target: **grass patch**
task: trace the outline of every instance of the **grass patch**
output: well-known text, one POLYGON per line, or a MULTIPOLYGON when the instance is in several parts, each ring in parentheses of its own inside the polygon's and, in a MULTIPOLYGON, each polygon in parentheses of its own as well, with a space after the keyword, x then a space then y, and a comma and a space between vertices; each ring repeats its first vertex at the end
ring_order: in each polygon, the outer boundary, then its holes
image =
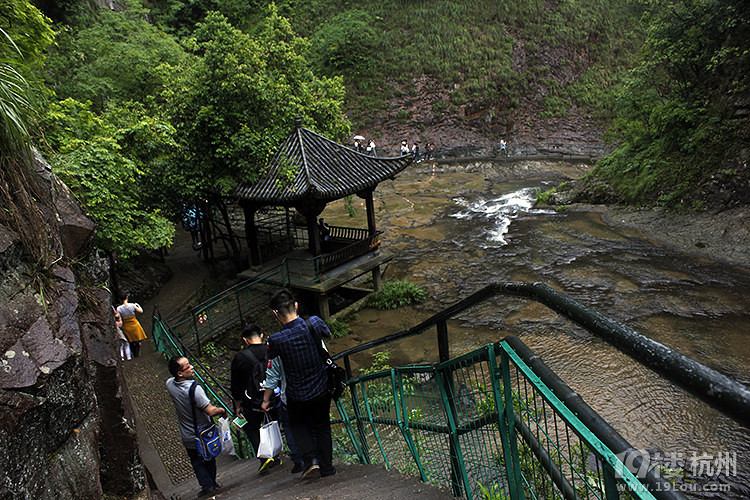
POLYGON ((420 287, 408 281, 392 281, 384 284, 380 290, 370 295, 368 301, 369 306, 377 309, 384 310, 394 309, 424 300, 427 296, 427 292, 420 287))

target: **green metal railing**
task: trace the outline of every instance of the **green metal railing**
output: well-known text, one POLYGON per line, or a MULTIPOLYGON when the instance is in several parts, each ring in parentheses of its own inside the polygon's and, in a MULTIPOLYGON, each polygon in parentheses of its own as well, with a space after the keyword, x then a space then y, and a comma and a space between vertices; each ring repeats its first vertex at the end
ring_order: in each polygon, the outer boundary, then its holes
POLYGON ((336 403, 340 419, 334 426, 339 446, 352 450, 363 463, 381 463, 450 489, 455 496, 498 499, 552 498, 620 498, 620 492, 627 491, 632 498, 654 498, 609 448, 586 427, 539 378, 506 341, 502 340, 441 364, 396 368, 356 378, 350 381, 351 392, 336 403))
MULTIPOLYGON (((338 451, 351 454, 364 463, 382 463, 450 489, 454 495, 470 499, 563 498, 643 498, 680 499, 684 497, 664 479, 615 431, 518 339, 512 336, 451 360, 447 326, 450 319, 497 296, 505 295, 534 300, 552 309, 745 426, 750 428, 750 390, 745 386, 577 303, 568 297, 540 283, 496 283, 478 291, 419 324, 335 355, 352 375, 351 358, 359 353, 376 351, 413 336, 435 333, 439 359, 422 366, 399 367, 350 379, 349 389, 336 404, 339 418, 333 421, 338 451), (623 464, 640 473, 637 479, 623 464)), ((155 315, 153 337, 158 349, 168 355, 181 354, 189 358, 213 399, 231 411, 231 398, 167 324, 155 315)), ((251 456, 246 447, 240 456, 251 456)))
POLYGON ((244 281, 203 302, 167 319, 171 333, 181 340, 189 349, 201 354, 202 344, 206 338, 216 336, 228 330, 245 324, 250 321, 260 313, 266 313, 268 301, 272 293, 280 287, 288 285, 288 269, 283 265, 253 279, 244 281))

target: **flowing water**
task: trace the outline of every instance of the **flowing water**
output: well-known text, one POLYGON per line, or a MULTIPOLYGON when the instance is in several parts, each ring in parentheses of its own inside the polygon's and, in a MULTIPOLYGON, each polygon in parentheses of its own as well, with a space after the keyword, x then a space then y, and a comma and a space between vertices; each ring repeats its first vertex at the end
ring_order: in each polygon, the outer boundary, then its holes
MULTIPOLYGON (((381 185, 375 193, 379 229, 384 229, 383 248, 397 254, 386 273, 387 280, 407 279, 428 290, 430 298, 421 305, 392 313, 364 309, 352 324, 353 335, 335 342, 335 351, 409 327, 484 286, 495 281, 541 281, 596 310, 743 383, 750 385, 750 271, 685 254, 656 244, 638 232, 606 225, 596 211, 539 209, 532 205, 537 192, 586 172, 587 166, 527 164, 444 167, 422 164, 381 185)), ((670 466, 681 466, 695 482, 682 487, 688 496, 702 498, 750 498, 750 432, 594 337, 536 303, 513 298, 499 298, 472 309, 450 323, 451 355, 461 354, 509 334, 517 335, 635 447, 650 450, 652 457, 670 466), (710 491, 730 487, 730 491, 710 491)), ((437 360, 434 336, 422 336, 398 343, 391 351, 391 365, 437 360)), ((324 214, 334 224, 353 225, 334 204, 324 214)))

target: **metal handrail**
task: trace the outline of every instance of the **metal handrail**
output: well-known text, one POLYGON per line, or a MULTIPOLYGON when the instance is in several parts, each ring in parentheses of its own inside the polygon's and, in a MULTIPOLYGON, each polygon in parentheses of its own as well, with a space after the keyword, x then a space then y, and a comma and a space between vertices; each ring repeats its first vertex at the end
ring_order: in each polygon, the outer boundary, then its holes
POLYGON ((705 365, 600 314, 583 306, 576 301, 540 282, 498 282, 487 286, 417 325, 366 343, 337 354, 333 359, 341 359, 401 339, 420 334, 445 322, 450 318, 496 295, 506 295, 532 299, 559 313, 658 374, 669 380, 712 407, 746 427, 750 428, 750 389, 738 382, 705 365))

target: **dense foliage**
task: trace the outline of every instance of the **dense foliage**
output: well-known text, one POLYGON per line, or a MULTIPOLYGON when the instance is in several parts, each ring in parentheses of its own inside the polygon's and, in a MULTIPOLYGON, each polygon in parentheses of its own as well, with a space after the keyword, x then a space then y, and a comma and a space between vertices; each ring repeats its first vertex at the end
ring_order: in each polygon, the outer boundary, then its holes
POLYGON ((25 142, 38 113, 42 127, 38 140, 58 174, 73 188, 99 226, 99 247, 124 255, 168 243, 183 201, 225 193, 239 181, 252 182, 299 114, 307 127, 339 140, 351 131, 345 112, 359 125, 374 123, 386 113, 409 117, 408 111, 387 109, 388 99, 414 92, 412 83, 427 77, 441 88, 430 103, 436 117, 481 111, 491 121, 502 114, 508 120, 533 108, 542 117, 564 116, 574 110, 616 122, 612 135, 620 147, 596 172, 633 202, 659 201, 672 206, 697 195, 690 190, 719 169, 731 179, 735 171, 727 163, 743 154, 739 145, 747 143, 747 119, 736 112, 747 107, 749 7, 739 0, 592 0, 497 2, 488 0, 415 2, 379 1, 354 5, 343 0, 153 0, 124 0, 112 11, 83 0, 42 4, 54 24, 26 0, 0 3, 0 100, 3 107, 3 151, 9 151, 9 140, 25 142))
MULTIPOLYGON (((660 203, 669 206, 701 208, 704 202, 703 185, 720 171, 724 183, 734 183, 746 167, 733 160, 747 156, 750 132, 747 114, 750 91, 750 3, 740 0, 670 0, 650 3, 648 36, 637 67, 632 71, 617 98, 617 116, 613 133, 620 145, 615 152, 598 167, 595 175, 606 180, 630 203, 660 203)), ((722 204, 740 201, 729 199, 722 204)))
POLYGON ((98 226, 98 244, 103 250, 115 252, 125 259, 141 250, 170 244, 183 202, 227 193, 240 181, 252 181, 291 127, 295 116, 301 116, 306 126, 337 139, 349 133, 349 126, 343 114, 344 89, 340 77, 316 77, 307 61, 308 41, 297 36, 273 6, 263 9, 251 35, 236 28, 208 1, 188 16, 184 4, 171 3, 163 19, 181 20, 168 30, 186 35, 178 38, 148 21, 151 14, 136 2, 122 11, 92 10, 82 7, 54 11, 64 22, 57 23, 57 43, 49 53, 44 75, 51 94, 43 112, 44 149, 56 173, 74 190, 98 226))
POLYGON ((222 14, 210 13, 185 43, 195 58, 193 64, 185 67, 172 67, 172 83, 163 93, 171 121, 177 129, 180 143, 179 171, 169 171, 171 178, 181 178, 183 185, 196 195, 215 190, 226 192, 235 187, 238 180, 250 182, 257 178, 261 168, 290 130, 296 116, 300 116, 305 126, 332 137, 343 137, 350 131, 342 110, 344 91, 340 78, 318 78, 310 69, 303 55, 307 50, 307 42, 294 34, 287 20, 272 11, 264 21, 256 36, 250 36, 233 27, 222 14))

